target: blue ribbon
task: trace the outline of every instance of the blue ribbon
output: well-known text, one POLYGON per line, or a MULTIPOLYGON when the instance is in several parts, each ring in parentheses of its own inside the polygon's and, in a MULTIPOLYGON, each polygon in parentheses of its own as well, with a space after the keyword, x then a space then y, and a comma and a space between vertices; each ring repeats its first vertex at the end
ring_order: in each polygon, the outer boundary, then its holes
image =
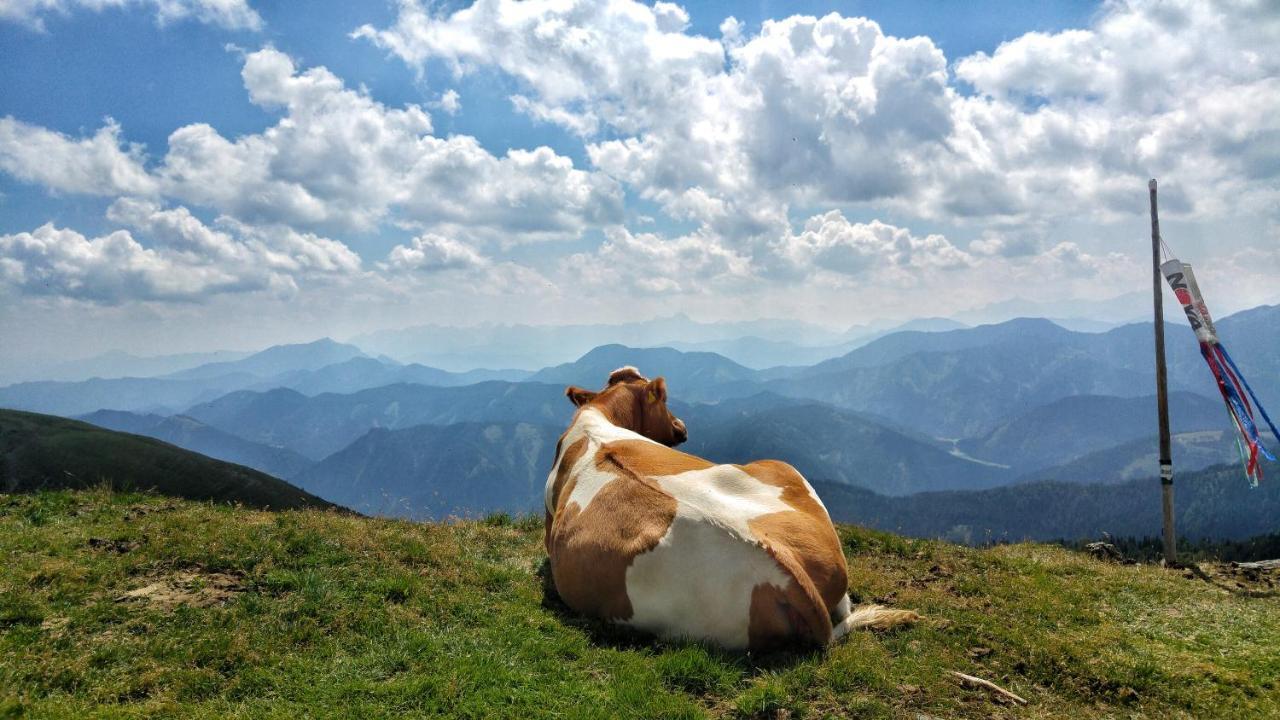
MULTIPOLYGON (((1246 437, 1250 440, 1252 444, 1256 444, 1264 457, 1271 461, 1277 460, 1261 442, 1256 426, 1253 421, 1234 385, 1229 374, 1212 350, 1212 345, 1202 343, 1202 354, 1211 365, 1220 380, 1221 387, 1227 401, 1232 408, 1237 419, 1244 428, 1246 437)), ((1236 370, 1235 374, 1248 391, 1248 385, 1236 370)), ((1263 416, 1270 422, 1269 418, 1263 411, 1263 416)), ((1224 352, 1224 356, 1230 361, 1229 355, 1224 352)), ((1254 394, 1249 390, 1250 395, 1254 394)))

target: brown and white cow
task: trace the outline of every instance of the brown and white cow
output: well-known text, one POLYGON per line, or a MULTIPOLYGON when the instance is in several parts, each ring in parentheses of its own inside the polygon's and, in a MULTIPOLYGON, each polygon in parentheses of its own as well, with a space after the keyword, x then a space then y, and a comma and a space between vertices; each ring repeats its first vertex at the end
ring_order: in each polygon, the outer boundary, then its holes
POLYGON ((847 594, 847 569, 838 537, 823 505, 808 482, 789 464, 768 460, 742 465, 718 465, 671 448, 688 438, 685 425, 668 411, 665 379, 648 380, 631 366, 614 371, 600 393, 570 386, 565 393, 579 410, 558 444, 556 460, 546 484, 546 544, 556 589, 569 607, 583 614, 626 624, 664 637, 708 640, 730 649, 765 649, 788 645, 825 645, 858 628, 891 626, 917 619, 914 613, 875 606, 853 609, 847 594))

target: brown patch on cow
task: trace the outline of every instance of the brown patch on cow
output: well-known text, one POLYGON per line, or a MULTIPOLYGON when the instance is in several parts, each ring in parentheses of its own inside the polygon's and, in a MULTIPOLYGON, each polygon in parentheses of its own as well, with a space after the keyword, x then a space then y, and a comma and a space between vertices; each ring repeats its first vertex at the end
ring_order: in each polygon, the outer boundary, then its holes
POLYGON ((831 632, 831 621, 822 622, 820 615, 815 617, 813 601, 798 582, 792 580, 785 589, 770 583, 760 583, 753 588, 749 613, 748 646, 752 651, 765 651, 802 644, 824 645, 828 642, 831 632))
POLYGON ((558 593, 567 605, 579 613, 607 619, 624 620, 632 617, 633 611, 626 589, 626 572, 636 557, 653 549, 668 530, 676 514, 676 500, 612 459, 602 450, 598 455, 597 466, 618 476, 599 490, 584 510, 575 502, 566 504, 557 513, 550 537, 549 551, 553 579, 558 593))
POLYGON ((829 616, 847 592, 847 567, 838 537, 826 511, 810 493, 800 473, 787 463, 769 460, 741 466, 743 470, 762 482, 783 489, 781 500, 794 509, 761 516, 750 521, 749 527, 786 569, 783 555, 789 556, 798 568, 811 582, 829 616))
POLYGON ((573 488, 572 470, 583 454, 587 446, 588 440, 584 437, 579 439, 561 452, 564 436, 558 441, 556 475, 550 496, 550 506, 547 510, 547 514, 544 529, 544 544, 549 554, 551 549, 551 539, 553 520, 562 508, 562 499, 567 499, 571 493, 573 488), (552 510, 556 511, 554 516, 552 510))
POLYGON ((702 458, 675 450, 670 448, 639 440, 619 440, 602 445, 597 456, 597 465, 606 462, 613 462, 640 477, 657 477, 707 469, 715 465, 702 458))

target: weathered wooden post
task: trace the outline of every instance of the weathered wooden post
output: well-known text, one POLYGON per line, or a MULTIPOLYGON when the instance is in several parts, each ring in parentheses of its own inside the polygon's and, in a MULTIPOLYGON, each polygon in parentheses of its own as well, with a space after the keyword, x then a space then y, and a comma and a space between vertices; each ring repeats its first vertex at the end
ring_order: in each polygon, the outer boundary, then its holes
POLYGON ((1162 495, 1163 527, 1163 555, 1165 563, 1169 565, 1176 563, 1176 541, 1174 521, 1173 474, 1171 455, 1171 444, 1169 424, 1162 296, 1162 274, 1160 268, 1160 235, 1157 204, 1157 180, 1151 179, 1149 183, 1152 246, 1154 327, 1157 399, 1159 422, 1159 460, 1162 495))

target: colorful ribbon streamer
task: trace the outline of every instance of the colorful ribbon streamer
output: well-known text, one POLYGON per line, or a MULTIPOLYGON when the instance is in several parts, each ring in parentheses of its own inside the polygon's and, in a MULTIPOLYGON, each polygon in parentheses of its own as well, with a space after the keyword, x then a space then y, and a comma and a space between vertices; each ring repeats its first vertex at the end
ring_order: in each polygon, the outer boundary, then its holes
POLYGON ((1201 352, 1217 384, 1237 434, 1237 445, 1246 476, 1253 487, 1263 478, 1258 456, 1274 462, 1277 458, 1263 445, 1254 414, 1255 407, 1275 438, 1280 439, 1280 433, 1217 335, 1213 322, 1195 279, 1191 265, 1172 258, 1161 265, 1161 270, 1186 314, 1199 342, 1201 352))

